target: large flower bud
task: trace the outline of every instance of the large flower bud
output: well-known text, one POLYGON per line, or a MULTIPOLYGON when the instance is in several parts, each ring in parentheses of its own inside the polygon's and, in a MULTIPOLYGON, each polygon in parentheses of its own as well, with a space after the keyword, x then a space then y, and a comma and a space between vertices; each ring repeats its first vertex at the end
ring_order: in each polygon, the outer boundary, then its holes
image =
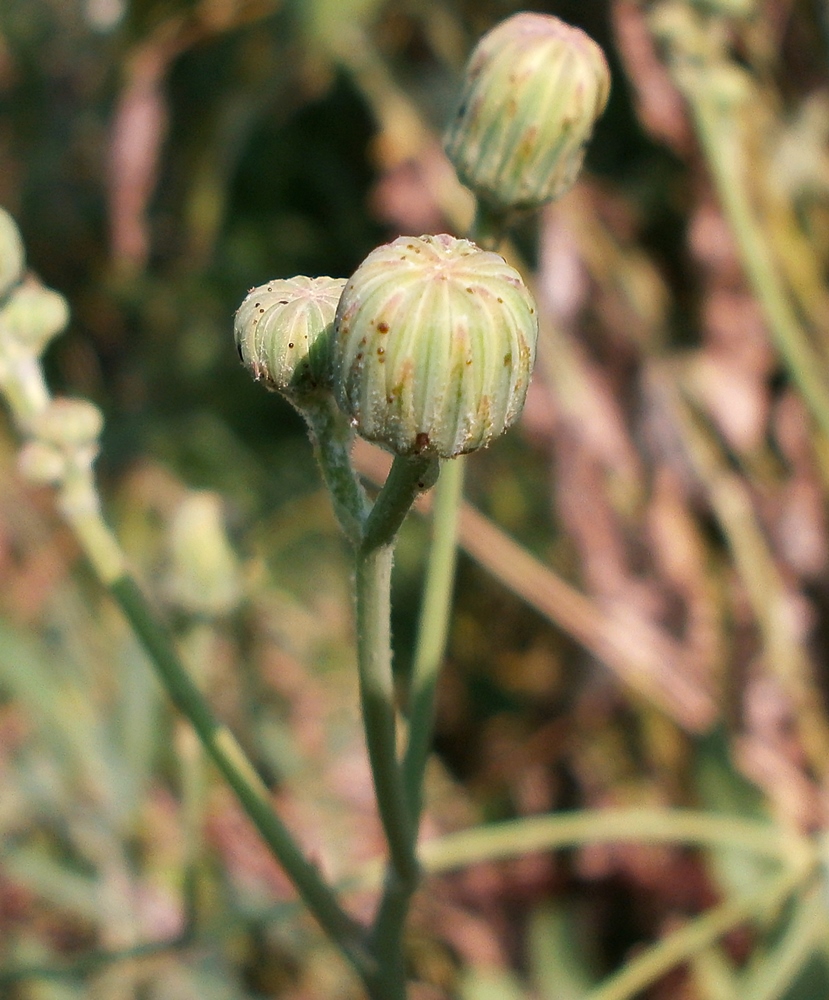
POLYGON ((474 191, 485 207, 496 213, 534 209, 566 192, 573 184, 583 162, 585 147, 596 121, 606 106, 610 87, 610 73, 601 48, 584 32, 546 14, 518 13, 498 25, 481 39, 468 62, 459 107, 446 135, 446 150, 461 180, 474 191))
POLYGON ((522 409, 535 356, 537 336, 537 317, 534 302, 520 275, 497 254, 482 250, 469 241, 441 236, 402 237, 371 252, 346 285, 338 307, 332 343, 333 386, 341 407, 354 420, 357 432, 399 454, 430 452, 446 459, 482 447, 516 420, 522 409))
POLYGON ((261 379, 271 388, 279 391, 298 406, 306 396, 330 385, 329 337, 337 305, 345 280, 327 277, 311 278, 299 276, 289 279, 276 279, 249 292, 236 314, 234 328, 235 338, 240 357, 257 380, 261 379))

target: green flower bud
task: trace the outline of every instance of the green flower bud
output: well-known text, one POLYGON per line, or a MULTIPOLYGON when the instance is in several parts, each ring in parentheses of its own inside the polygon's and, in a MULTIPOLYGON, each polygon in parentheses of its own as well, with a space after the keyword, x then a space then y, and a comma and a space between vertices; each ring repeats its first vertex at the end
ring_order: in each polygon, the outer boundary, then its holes
POLYGON ((467 65, 459 107, 446 136, 446 150, 461 180, 473 190, 485 207, 496 214, 535 209, 566 192, 573 184, 583 162, 585 146, 609 97, 610 73, 602 50, 587 34, 549 14, 519 13, 499 24, 480 40, 467 65))
POLYGON ((257 380, 263 380, 270 388, 279 391, 297 405, 310 393, 330 387, 329 337, 337 305, 345 280, 327 277, 311 278, 300 276, 290 279, 276 279, 249 292, 236 314, 234 332, 240 358, 257 380))
POLYGON ((0 298, 4 297, 14 285, 18 283, 22 276, 25 264, 25 253, 18 227, 9 213, 0 207, 0 298))
POLYGON ((40 442, 70 451, 83 448, 96 444, 103 427, 103 416, 99 408, 85 399, 55 398, 49 404, 47 408, 35 417, 31 424, 31 434, 40 442))
POLYGON ((515 421, 522 409, 535 356, 538 326, 534 302, 520 275, 497 254, 482 250, 469 241, 442 235, 398 239, 371 252, 346 285, 339 303, 332 341, 333 386, 340 406, 353 420, 358 433, 400 455, 431 452, 445 459, 483 447, 515 421))
POLYGON ((9 342, 19 349, 23 348, 28 353, 40 354, 51 339, 63 330, 69 321, 69 310, 65 299, 59 293, 32 280, 15 287, 0 311, 0 346, 9 342))
POLYGON ((225 531, 222 501, 218 495, 208 492, 196 492, 188 495, 179 506, 171 523, 169 537, 171 561, 168 589, 171 599, 184 611, 194 615, 215 616, 229 613, 240 603, 242 591, 238 562, 225 531))

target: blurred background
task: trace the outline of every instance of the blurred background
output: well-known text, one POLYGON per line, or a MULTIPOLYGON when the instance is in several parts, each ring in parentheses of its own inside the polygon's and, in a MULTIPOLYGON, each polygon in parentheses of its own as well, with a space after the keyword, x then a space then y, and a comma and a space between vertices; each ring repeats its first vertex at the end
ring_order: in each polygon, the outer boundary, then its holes
MULTIPOLYGON (((534 283, 543 316, 538 370, 521 425, 468 463, 468 497, 449 651, 441 686, 424 836, 555 810, 617 806, 689 806, 818 834, 826 825, 829 439, 785 346, 801 336, 829 393, 829 11, 824 0, 552 0, 530 6, 582 26, 606 49, 614 89, 575 190, 515 231, 508 254, 534 283)), ((107 514, 204 688, 270 782, 287 822, 333 878, 346 878, 382 851, 358 720, 348 562, 299 417, 245 374, 232 347, 232 315, 249 287, 292 274, 348 276, 373 247, 402 233, 464 232, 473 211, 440 146, 466 56, 481 33, 520 7, 506 0, 3 0, 0 4, 0 203, 18 219, 32 269, 70 301, 73 322, 46 357, 53 390, 94 399, 107 417, 98 471, 107 514), (223 571, 205 579, 198 554, 213 550, 223 571)), ((84 565, 46 490, 25 486, 15 471, 16 435, 0 413, 0 996, 15 1000, 155 1000, 359 997, 359 987, 316 928, 163 697, 135 641, 84 565)), ((744 855, 645 845, 536 854, 428 879, 411 919, 410 963, 425 998, 577 1000, 638 949, 762 876, 763 868, 744 855)), ((428 523, 412 515, 398 547, 394 602, 395 668, 405 681, 416 627, 428 523)), ((829 993, 827 934, 772 996, 818 1000, 829 993)), ((649 997, 721 1000, 708 965, 683 966, 651 987, 649 997)), ((714 957, 733 973, 783 933, 776 924, 730 933, 714 957)), ((360 466, 371 475, 379 457, 365 449, 360 466)), ((355 893, 353 907, 368 913, 372 895, 355 893)))

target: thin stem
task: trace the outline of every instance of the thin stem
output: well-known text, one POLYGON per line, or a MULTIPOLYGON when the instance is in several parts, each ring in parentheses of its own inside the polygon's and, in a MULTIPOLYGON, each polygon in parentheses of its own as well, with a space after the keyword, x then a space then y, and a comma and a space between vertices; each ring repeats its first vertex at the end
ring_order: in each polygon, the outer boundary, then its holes
POLYGON ((827 386, 825 366, 800 325, 779 276, 770 248, 751 204, 744 152, 733 113, 722 111, 695 74, 679 74, 679 79, 693 110, 698 133, 713 176, 721 203, 737 243, 748 280, 763 310, 773 339, 792 378, 798 387, 808 407, 824 433, 829 434, 829 390, 827 386))
POLYGON ((398 877, 403 883, 415 882, 417 875, 410 816, 406 807, 396 753, 396 726, 390 644, 390 587, 393 552, 389 545, 358 554, 356 571, 357 641, 361 704, 367 747, 381 820, 389 847, 391 863, 398 877))
POLYGON ((424 869, 431 874, 453 870, 467 865, 530 853, 601 843, 629 842, 686 844, 701 847, 725 847, 743 850, 753 855, 789 865, 813 863, 816 857, 815 845, 808 839, 763 822, 747 821, 738 817, 677 809, 640 808, 617 810, 589 810, 518 819, 450 834, 422 844, 419 856, 424 869))
POLYGON ((430 454, 409 456, 396 456, 383 488, 378 496, 365 525, 361 547, 364 552, 392 544, 399 529, 417 497, 436 483, 440 469, 439 460, 430 454))
POLYGON ((629 1000, 671 970, 705 948, 732 929, 753 919, 761 918, 784 903, 808 874, 799 868, 786 870, 768 881, 755 891, 731 900, 711 909, 641 953, 589 994, 587 1000, 629 1000))
POLYGON ((285 870, 316 919, 365 981, 370 981, 377 971, 363 944, 363 929, 340 906, 331 887, 325 882, 318 869, 307 860, 294 839, 273 810, 267 788, 229 729, 217 721, 206 701, 183 667, 168 635, 156 619, 139 588, 131 577, 124 575, 108 587, 149 656, 174 704, 189 719, 207 752, 225 778, 266 843, 285 870))
POLYGON ((364 524, 370 509, 368 499, 351 463, 350 450, 353 439, 353 432, 347 419, 337 406, 333 398, 326 393, 300 411, 308 424, 311 440, 342 531, 355 548, 360 544, 364 524))
POLYGON ((117 541, 102 518, 90 468, 77 467, 60 487, 59 502, 62 513, 72 528, 99 577, 117 602, 143 647, 173 703, 191 723, 203 746, 235 793, 241 805, 319 923, 368 985, 376 975, 376 967, 363 942, 364 928, 342 909, 333 890, 309 861, 272 808, 268 790, 230 730, 216 719, 208 703, 183 666, 170 636, 155 616, 139 587, 127 571, 125 559, 117 541))
POLYGON ((422 807, 422 785, 433 734, 436 685, 440 668, 445 655, 451 611, 451 599, 455 576, 459 514, 462 497, 465 462, 463 456, 445 464, 435 491, 432 519, 432 537, 409 694, 409 735, 403 766, 403 775, 409 809, 413 822, 417 827, 422 807))

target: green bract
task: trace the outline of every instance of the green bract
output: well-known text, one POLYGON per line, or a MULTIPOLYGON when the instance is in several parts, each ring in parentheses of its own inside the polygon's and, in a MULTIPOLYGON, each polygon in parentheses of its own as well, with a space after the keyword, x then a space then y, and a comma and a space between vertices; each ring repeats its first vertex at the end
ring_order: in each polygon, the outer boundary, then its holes
POLYGON ((346 285, 337 311, 332 344, 333 387, 341 408, 353 418, 358 433, 400 455, 429 452, 446 459, 480 448, 505 430, 521 413, 534 361, 537 337, 537 317, 534 302, 520 275, 499 256, 465 240, 442 236, 402 237, 371 252, 346 285))
POLYGON ((310 393, 330 387, 330 372, 328 340, 337 305, 345 280, 326 277, 313 278, 300 276, 289 279, 276 279, 249 292, 236 314, 234 330, 237 347, 242 360, 257 380, 261 379, 271 388, 281 392, 297 405, 310 393))
POLYGON ((446 150, 461 179, 493 212, 534 209, 566 192, 574 182, 582 164, 585 145, 609 97, 610 75, 602 50, 588 35, 549 14, 519 13, 498 25, 480 40, 467 65, 459 107, 446 136, 446 150))

